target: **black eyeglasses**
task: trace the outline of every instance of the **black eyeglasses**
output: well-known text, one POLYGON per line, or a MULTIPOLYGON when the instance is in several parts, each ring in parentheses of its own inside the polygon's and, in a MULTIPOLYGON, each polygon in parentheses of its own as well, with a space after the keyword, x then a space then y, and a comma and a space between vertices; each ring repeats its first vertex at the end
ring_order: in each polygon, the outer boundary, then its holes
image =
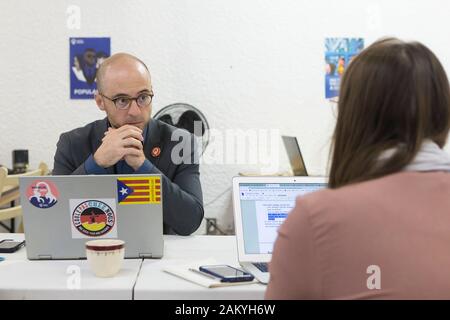
POLYGON ((147 107, 151 104, 154 94, 152 93, 142 93, 137 96, 138 97, 121 96, 114 98, 110 98, 106 96, 101 93, 99 93, 101 96, 111 101, 115 104, 116 108, 121 110, 125 110, 129 108, 133 100, 135 100, 137 105, 141 108, 147 107))

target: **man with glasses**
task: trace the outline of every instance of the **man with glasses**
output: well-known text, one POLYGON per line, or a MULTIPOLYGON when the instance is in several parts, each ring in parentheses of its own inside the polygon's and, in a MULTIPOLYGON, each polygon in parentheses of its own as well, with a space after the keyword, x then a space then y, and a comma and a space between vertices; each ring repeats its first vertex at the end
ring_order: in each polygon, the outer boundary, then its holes
POLYGON ((164 233, 171 234, 189 235, 198 228, 204 215, 201 185, 199 178, 199 167, 195 153, 194 140, 187 131, 181 130, 150 117, 154 95, 149 70, 141 60, 129 54, 121 53, 112 56, 103 62, 97 72, 97 91, 95 98, 97 106, 108 115, 105 119, 95 121, 83 127, 64 133, 60 137, 54 159, 53 175, 120 174, 163 174, 163 209, 164 233), (182 138, 172 141, 173 136, 182 138), (182 155, 177 151, 182 149, 182 155))

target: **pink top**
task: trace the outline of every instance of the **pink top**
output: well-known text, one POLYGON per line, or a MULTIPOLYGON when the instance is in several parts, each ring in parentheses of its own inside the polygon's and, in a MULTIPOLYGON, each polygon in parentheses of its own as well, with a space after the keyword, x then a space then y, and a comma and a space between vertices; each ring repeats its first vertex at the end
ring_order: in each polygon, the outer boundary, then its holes
POLYGON ((450 174, 443 172, 402 172, 378 179, 332 190, 319 191, 297 199, 296 206, 280 229, 269 268, 271 279, 266 292, 266 299, 450 299, 450 174))

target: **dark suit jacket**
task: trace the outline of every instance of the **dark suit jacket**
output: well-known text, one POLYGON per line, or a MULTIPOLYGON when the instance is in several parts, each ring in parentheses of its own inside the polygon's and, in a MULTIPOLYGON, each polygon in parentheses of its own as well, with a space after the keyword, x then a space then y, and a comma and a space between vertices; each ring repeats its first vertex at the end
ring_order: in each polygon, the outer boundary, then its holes
MULTIPOLYGON (((149 123, 146 138, 144 142, 144 153, 146 157, 154 166, 151 173, 162 174, 163 186, 163 211, 164 233, 171 234, 189 235, 199 227, 204 215, 201 185, 199 177, 199 165, 192 162, 195 150, 191 136, 187 131, 181 130, 157 120, 151 119, 149 123), (171 159, 172 150, 179 142, 186 146, 190 141, 192 153, 183 155, 183 161, 180 165, 173 163, 171 159), (181 134, 183 141, 171 141, 172 134, 176 130, 181 134), (158 157, 152 157, 151 152, 154 147, 158 147, 162 150, 158 157)), ((86 174, 84 163, 88 157, 96 151, 102 143, 102 139, 108 127, 108 120, 107 118, 90 123, 85 126, 62 134, 57 145, 57 149, 54 159, 53 175, 81 175, 86 174)), ((114 174, 114 166, 107 168, 107 174, 114 174)), ((177 146, 176 152, 181 147, 177 146)))

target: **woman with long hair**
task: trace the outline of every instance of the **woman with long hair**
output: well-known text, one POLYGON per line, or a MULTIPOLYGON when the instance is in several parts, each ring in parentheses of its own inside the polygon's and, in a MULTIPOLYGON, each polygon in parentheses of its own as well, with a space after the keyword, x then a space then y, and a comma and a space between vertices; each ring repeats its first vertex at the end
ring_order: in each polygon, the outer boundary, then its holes
POLYGON ((385 299, 450 298, 450 157, 443 149, 447 139, 450 123, 450 85, 443 67, 435 55, 423 44, 416 42, 405 42, 392 38, 379 40, 355 57, 344 74, 340 91, 337 120, 332 144, 329 189, 316 192, 297 199, 296 206, 280 228, 269 269, 271 277, 266 294, 267 299, 358 299, 378 298, 385 299))

